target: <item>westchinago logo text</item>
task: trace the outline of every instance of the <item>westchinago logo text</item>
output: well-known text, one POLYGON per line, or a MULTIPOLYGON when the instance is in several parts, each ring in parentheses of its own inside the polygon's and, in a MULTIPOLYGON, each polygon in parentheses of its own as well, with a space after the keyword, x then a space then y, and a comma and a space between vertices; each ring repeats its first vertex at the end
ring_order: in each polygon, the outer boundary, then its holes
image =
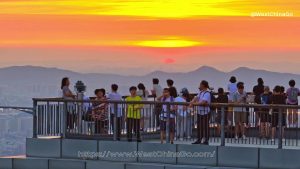
POLYGON ((273 11, 275 12, 253 12, 250 14, 252 18, 253 17, 293 17, 294 15, 294 13, 292 12, 277 12, 273 11))
POLYGON ((214 158, 216 154, 216 152, 215 151, 209 152, 191 152, 183 151, 179 152, 165 151, 156 151, 146 152, 142 151, 124 152, 113 152, 109 151, 99 152, 82 152, 78 151, 78 157, 81 158, 86 159, 105 158, 166 158, 164 157, 171 158, 214 158))

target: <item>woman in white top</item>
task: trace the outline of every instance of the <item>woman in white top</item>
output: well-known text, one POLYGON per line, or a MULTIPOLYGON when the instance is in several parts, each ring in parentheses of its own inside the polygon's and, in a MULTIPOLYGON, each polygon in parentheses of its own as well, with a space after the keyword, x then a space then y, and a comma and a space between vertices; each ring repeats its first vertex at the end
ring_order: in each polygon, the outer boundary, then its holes
MULTIPOLYGON (((63 99, 68 99, 66 100, 75 99, 75 95, 72 92, 69 87, 70 85, 70 81, 68 77, 66 77, 62 79, 61 84, 62 95, 63 99)), ((74 110, 75 108, 73 103, 68 103, 67 106, 67 127, 68 129, 72 129, 76 126, 73 125, 77 125, 75 123, 76 119, 76 115, 74 114, 74 110)))
MULTIPOLYGON (((176 105, 175 108, 177 112, 177 125, 176 134, 180 141, 183 141, 185 135, 188 140, 191 136, 191 129, 192 131, 191 124, 191 119, 188 113, 188 106, 184 105, 176 105)), ((189 92, 187 88, 183 88, 180 92, 180 96, 179 96, 175 98, 175 102, 181 103, 185 103, 190 101, 189 98, 189 92)))
MULTIPOLYGON (((141 111, 141 118, 140 122, 141 130, 143 131, 147 131, 147 128, 151 127, 149 126, 150 122, 150 114, 151 114, 150 110, 150 106, 148 105, 144 105, 142 110, 141 111)), ((139 83, 137 87, 138 87, 137 95, 141 97, 143 102, 148 100, 149 93, 146 89, 145 85, 143 83, 139 83)))

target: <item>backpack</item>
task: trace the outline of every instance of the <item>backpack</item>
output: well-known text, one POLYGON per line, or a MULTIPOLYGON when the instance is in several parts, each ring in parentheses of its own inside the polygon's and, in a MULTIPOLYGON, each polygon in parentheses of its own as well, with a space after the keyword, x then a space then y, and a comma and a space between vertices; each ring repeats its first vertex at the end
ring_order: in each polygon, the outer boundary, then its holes
POLYGON ((298 100, 298 98, 299 90, 296 88, 290 88, 290 93, 288 95, 288 99, 293 102, 298 100))
POLYGON ((270 95, 262 94, 261 97, 261 104, 265 105, 270 103, 270 95))
MULTIPOLYGON (((213 93, 209 91, 205 91, 204 95, 207 93, 211 94, 210 95, 211 101, 209 102, 213 103, 217 103, 217 99, 213 93)), ((209 106, 211 110, 213 110, 217 108, 214 106, 209 106)), ((200 101, 200 98, 199 99, 200 101)))
MULTIPOLYGON (((209 102, 213 103, 217 103, 217 100, 215 96, 212 92, 206 91, 205 91, 204 95, 207 93, 211 94, 210 95, 211 101, 209 102)), ((200 98, 199 97, 199 99, 200 99, 200 98)))

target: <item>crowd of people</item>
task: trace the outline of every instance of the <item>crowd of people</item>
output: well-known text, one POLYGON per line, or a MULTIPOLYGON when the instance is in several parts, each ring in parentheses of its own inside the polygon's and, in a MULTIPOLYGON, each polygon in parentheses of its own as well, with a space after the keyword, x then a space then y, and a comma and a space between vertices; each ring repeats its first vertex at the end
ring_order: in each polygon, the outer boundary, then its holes
MULTIPOLYGON (((168 87, 162 88, 157 78, 153 78, 153 87, 151 91, 147 90, 144 84, 141 83, 136 86, 129 87, 130 95, 125 98, 126 106, 119 104, 111 104, 106 101, 121 101, 125 99, 118 93, 118 84, 111 84, 111 90, 108 95, 105 89, 96 89, 94 93, 95 97, 91 98, 99 102, 93 102, 81 119, 88 121, 92 121, 95 123, 94 134, 106 134, 110 128, 117 133, 117 140, 121 140, 121 132, 123 124, 126 124, 126 128, 127 140, 141 142, 141 131, 147 131, 148 126, 153 126, 159 130, 161 135, 161 144, 166 138, 167 127, 172 145, 176 137, 183 141, 183 138, 190 138, 192 134, 192 123, 191 116, 196 115, 197 133, 197 140, 192 144, 208 144, 210 133, 210 119, 214 114, 217 127, 220 131, 222 107, 212 107, 210 103, 230 103, 243 104, 252 103, 264 105, 298 105, 298 98, 300 91, 296 86, 295 80, 290 80, 289 87, 285 92, 285 88, 281 86, 277 86, 271 91, 269 86, 264 85, 263 79, 259 78, 251 93, 247 93, 243 82, 238 82, 236 77, 232 76, 229 81, 228 87, 226 93, 223 88, 219 88, 216 94, 211 90, 208 82, 204 80, 200 82, 198 95, 191 95, 187 88, 183 88, 178 92, 174 85, 174 81, 169 78, 166 82, 168 87), (138 103, 142 101, 147 101, 151 94, 156 102, 152 108, 147 104, 138 103), (168 104, 170 103, 187 103, 185 104, 168 104)), ((249 108, 229 106, 225 108, 224 119, 225 127, 234 126, 234 139, 247 139, 246 131, 249 120, 249 108)), ((280 109, 260 108, 254 109, 256 121, 259 121, 259 127, 260 137, 269 138, 273 141, 275 140, 276 130, 279 125, 279 115, 280 109)), ((298 109, 288 109, 287 113, 283 113, 281 124, 282 132, 288 123, 292 127, 298 127, 298 109)), ((63 78, 61 86, 62 93, 64 99, 76 99, 76 95, 69 89, 70 83, 69 78, 63 78)), ((68 128, 73 128, 77 117, 73 115, 68 115, 68 128)), ((282 133, 284 138, 284 132, 282 133)))

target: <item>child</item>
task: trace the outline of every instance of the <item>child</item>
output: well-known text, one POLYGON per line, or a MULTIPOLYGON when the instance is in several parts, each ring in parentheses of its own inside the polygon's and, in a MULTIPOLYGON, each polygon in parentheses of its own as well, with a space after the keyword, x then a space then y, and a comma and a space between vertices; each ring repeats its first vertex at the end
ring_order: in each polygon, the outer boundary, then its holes
MULTIPOLYGON (((264 138, 268 138, 269 137, 269 133, 270 127, 269 129, 270 123, 270 117, 269 112, 271 111, 267 108, 263 108, 259 115, 260 117, 260 136, 264 138)), ((261 104, 263 105, 267 105, 271 104, 271 99, 272 93, 270 92, 270 88, 267 86, 264 87, 264 92, 261 96, 261 104)))
MULTIPOLYGON (((141 112, 141 108, 144 106, 140 104, 131 104, 129 103, 127 106, 127 138, 130 143, 132 140, 132 136, 133 130, 135 134, 137 139, 137 142, 141 142, 140 133, 140 124, 141 112)), ((142 98, 139 96, 137 96, 137 89, 135 86, 131 86, 129 90, 130 92, 130 96, 129 96, 125 99, 127 102, 137 102, 142 101, 142 98)))
MULTIPOLYGON (((298 97, 300 93, 300 91, 299 89, 295 87, 296 83, 295 80, 290 80, 289 83, 290 88, 288 89, 286 93, 287 95, 287 104, 290 105, 298 105, 298 97)), ((296 109, 288 109, 288 121, 291 126, 289 127, 297 127, 298 119, 298 110, 296 109)))
POLYGON ((173 98, 170 94, 169 88, 165 88, 163 91, 163 95, 159 99, 162 103, 163 104, 161 116, 161 123, 160 121, 161 128, 160 126, 161 134, 161 144, 163 144, 166 137, 166 131, 168 116, 168 112, 170 115, 169 124, 170 140, 171 144, 174 144, 175 122, 175 117, 174 106, 171 105, 170 108, 170 110, 168 110, 168 105, 163 103, 169 103, 174 102, 174 96, 173 98))

